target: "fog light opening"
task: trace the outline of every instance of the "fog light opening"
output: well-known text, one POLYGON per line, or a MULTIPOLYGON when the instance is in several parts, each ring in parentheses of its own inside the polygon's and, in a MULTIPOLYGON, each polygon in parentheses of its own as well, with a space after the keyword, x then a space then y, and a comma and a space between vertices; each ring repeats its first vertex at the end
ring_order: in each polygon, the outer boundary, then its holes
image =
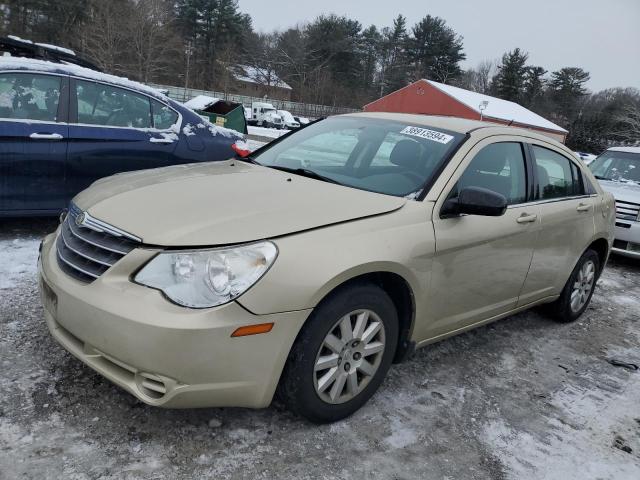
POLYGON ((159 377, 155 375, 147 373, 138 373, 136 376, 136 383, 139 390, 143 395, 153 399, 161 399, 167 392, 167 387, 164 381, 159 377))

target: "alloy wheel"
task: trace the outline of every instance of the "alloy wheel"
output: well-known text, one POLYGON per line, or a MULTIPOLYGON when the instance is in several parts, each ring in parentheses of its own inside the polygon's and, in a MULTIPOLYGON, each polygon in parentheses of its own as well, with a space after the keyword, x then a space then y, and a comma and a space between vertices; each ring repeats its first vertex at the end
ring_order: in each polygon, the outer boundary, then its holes
POLYGON ((347 314, 338 320, 330 330, 323 341, 316 356, 314 367, 314 384, 316 393, 325 403, 336 404, 347 402, 355 397, 364 390, 377 371, 381 363, 385 348, 385 329, 382 321, 376 313, 367 309, 360 309, 347 314))
POLYGON ((587 302, 594 285, 596 269, 593 261, 587 260, 582 266, 578 272, 578 274, 573 286, 570 299, 570 304, 572 312, 579 312, 587 302))

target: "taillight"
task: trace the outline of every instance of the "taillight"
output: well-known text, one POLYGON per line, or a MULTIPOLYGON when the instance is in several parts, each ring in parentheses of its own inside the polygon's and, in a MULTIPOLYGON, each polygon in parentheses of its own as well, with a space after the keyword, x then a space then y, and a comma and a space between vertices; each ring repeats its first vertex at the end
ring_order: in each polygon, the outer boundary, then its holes
POLYGON ((249 148, 248 144, 244 141, 238 141, 233 144, 232 144, 231 148, 235 151, 237 155, 243 158, 249 155, 250 155, 251 151, 249 148))

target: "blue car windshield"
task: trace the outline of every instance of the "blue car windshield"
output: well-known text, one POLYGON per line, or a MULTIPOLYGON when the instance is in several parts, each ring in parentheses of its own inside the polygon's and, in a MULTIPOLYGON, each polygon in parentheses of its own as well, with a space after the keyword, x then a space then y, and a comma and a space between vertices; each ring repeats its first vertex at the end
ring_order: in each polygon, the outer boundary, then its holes
POLYGON ((426 126, 379 119, 344 116, 330 118, 311 125, 286 137, 279 142, 265 148, 251 158, 260 164, 359 189, 397 196, 415 197, 422 191, 463 138, 464 134, 426 126))

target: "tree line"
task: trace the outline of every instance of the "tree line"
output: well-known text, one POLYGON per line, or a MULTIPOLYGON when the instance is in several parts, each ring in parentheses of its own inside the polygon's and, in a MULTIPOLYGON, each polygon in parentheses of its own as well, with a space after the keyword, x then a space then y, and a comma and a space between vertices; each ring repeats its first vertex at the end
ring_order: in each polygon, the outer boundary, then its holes
POLYGON ((71 48, 91 59, 103 70, 142 81, 228 91, 232 84, 231 77, 234 65, 259 66, 266 79, 277 76, 292 86, 292 99, 297 101, 359 108, 370 101, 422 78, 454 85, 519 103, 569 130, 568 145, 575 149, 598 152, 611 143, 640 143, 640 91, 633 88, 616 88, 591 94, 586 87, 590 73, 572 65, 549 73, 543 66, 529 64, 527 53, 518 48, 505 52, 499 60, 484 60, 476 68, 463 69, 460 63, 466 59, 463 38, 441 18, 427 14, 413 23, 400 14, 385 27, 362 25, 358 20, 332 14, 322 15, 307 23, 268 33, 255 31, 250 16, 242 12, 236 0, 10 0, 0 2, 0 35, 10 34, 71 48))

